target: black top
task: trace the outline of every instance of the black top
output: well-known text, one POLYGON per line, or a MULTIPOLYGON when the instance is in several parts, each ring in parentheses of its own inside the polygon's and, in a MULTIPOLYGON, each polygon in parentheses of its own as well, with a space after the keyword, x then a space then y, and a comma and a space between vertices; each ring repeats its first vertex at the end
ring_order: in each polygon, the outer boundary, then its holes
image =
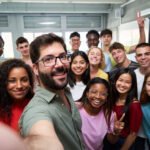
MULTIPOLYGON (((116 74, 122 67, 120 67, 117 65, 108 73, 109 77, 109 81, 112 82, 113 81, 116 74)), ((127 68, 130 68, 128 69, 134 70, 138 68, 139 66, 139 64, 133 61, 131 61, 131 62, 127 68)))

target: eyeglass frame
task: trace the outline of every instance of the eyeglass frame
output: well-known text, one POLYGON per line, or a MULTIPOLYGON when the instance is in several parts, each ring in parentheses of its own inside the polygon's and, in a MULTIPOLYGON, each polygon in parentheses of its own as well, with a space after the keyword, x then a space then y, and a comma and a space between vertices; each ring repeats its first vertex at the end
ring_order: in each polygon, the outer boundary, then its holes
POLYGON ((39 63, 41 60, 45 67, 51 67, 51 66, 55 66, 57 61, 57 58, 59 59, 62 64, 66 64, 71 61, 71 55, 66 53, 61 54, 60 56, 57 56, 57 57, 53 56, 53 55, 47 55, 45 56, 39 60, 37 61, 36 62, 35 64, 39 63), (45 65, 44 59, 50 56, 50 57, 53 57, 53 59, 55 59, 55 61, 54 61, 55 63, 50 65, 45 65), (62 62, 62 60, 61 60, 62 58, 61 58, 62 56, 66 56, 66 59, 67 59, 66 61, 67 61, 66 63, 62 62), (68 60, 69 58, 70 60, 68 60), (64 55, 65 54, 65 55, 64 55), (67 60, 68 60, 68 61, 67 60))

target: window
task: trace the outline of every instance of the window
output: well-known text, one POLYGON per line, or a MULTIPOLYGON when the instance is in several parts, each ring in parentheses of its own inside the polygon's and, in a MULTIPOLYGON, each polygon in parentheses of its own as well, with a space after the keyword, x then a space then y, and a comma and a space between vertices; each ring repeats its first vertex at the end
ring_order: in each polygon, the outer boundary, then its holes
POLYGON ((4 49, 3 56, 1 57, 8 58, 13 58, 14 56, 13 46, 12 37, 12 33, 10 32, 2 32, 1 34, 5 43, 4 45, 4 49))

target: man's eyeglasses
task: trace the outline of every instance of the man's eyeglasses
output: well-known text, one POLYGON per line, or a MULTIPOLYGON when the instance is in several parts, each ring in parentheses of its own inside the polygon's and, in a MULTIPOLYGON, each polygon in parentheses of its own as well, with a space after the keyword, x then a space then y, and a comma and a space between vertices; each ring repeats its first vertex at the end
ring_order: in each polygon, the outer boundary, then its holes
POLYGON ((48 55, 41 59, 36 62, 37 63, 41 61, 42 61, 45 67, 48 67, 56 65, 57 58, 58 59, 60 60, 62 64, 65 64, 71 61, 71 59, 70 55, 66 54, 62 54, 64 55, 61 55, 57 57, 56 57, 52 55, 48 55))

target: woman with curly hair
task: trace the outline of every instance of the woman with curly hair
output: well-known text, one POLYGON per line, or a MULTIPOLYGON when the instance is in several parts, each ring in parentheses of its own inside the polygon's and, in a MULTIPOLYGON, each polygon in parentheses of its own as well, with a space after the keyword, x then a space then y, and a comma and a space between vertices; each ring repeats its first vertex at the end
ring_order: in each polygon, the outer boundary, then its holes
POLYGON ((118 120, 112 110, 112 104, 110 92, 110 87, 109 83, 105 80, 98 77, 95 77, 89 81, 86 87, 80 100, 80 102, 76 102, 76 104, 79 109, 80 114, 82 122, 82 128, 81 128, 85 145, 85 150, 102 150, 103 148, 103 140, 105 136, 109 142, 112 143, 116 143, 118 139, 119 135, 122 130, 124 126, 124 122, 122 122, 124 115, 118 120))
POLYGON ((104 79, 107 80, 108 80, 108 74, 103 71, 105 67, 105 59, 104 55, 102 51, 102 49, 93 46, 93 47, 90 48, 88 52, 88 57, 90 64, 90 77, 91 79, 95 77, 99 77, 104 79))
POLYGON ((0 67, 0 121, 8 125, 15 130, 18 131, 18 121, 24 108, 28 103, 32 97, 33 95, 33 91, 34 81, 32 71, 29 65, 25 64, 22 60, 18 59, 9 59, 1 64, 0 67))

